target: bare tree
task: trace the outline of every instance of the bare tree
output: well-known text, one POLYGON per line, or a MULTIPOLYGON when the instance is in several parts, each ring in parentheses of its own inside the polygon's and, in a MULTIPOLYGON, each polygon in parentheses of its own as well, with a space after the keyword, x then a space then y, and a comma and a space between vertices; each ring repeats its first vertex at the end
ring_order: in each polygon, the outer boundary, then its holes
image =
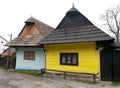
POLYGON ((114 34, 116 41, 117 42, 119 42, 120 36, 120 5, 117 6, 117 7, 107 10, 106 12, 102 17, 102 18, 105 22, 105 26, 107 26, 110 31, 114 34))

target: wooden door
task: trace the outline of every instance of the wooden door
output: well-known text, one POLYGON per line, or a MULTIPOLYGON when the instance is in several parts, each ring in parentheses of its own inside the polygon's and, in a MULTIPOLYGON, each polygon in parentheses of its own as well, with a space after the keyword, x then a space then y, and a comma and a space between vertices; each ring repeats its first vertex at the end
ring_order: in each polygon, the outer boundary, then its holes
POLYGON ((113 77, 113 73, 112 75, 113 71, 112 68, 113 70, 113 62, 112 58, 113 58, 112 54, 112 50, 110 50, 106 49, 106 50, 101 51, 100 56, 100 72, 101 80, 104 81, 112 81, 113 77))
POLYGON ((115 50, 113 53, 113 73, 114 71, 113 76, 113 81, 117 81, 115 82, 119 81, 120 83, 120 50, 115 50))

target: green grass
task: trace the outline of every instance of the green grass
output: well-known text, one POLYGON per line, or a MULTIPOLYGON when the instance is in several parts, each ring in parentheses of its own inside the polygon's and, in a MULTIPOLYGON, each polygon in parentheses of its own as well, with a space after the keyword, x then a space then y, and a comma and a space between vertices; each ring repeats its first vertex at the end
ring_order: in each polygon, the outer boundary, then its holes
POLYGON ((112 82, 112 86, 120 86, 120 82, 112 82))
POLYGON ((52 76, 42 75, 40 75, 42 74, 37 71, 29 70, 20 70, 8 69, 4 67, 0 67, 1 70, 4 70, 9 72, 16 73, 25 74, 34 76, 47 78, 54 78, 52 76))
POLYGON ((0 67, 1 70, 9 70, 5 67, 0 67))
POLYGON ((30 75, 38 77, 49 78, 54 78, 52 76, 48 76, 43 74, 43 75, 37 71, 27 70, 9 70, 9 72, 17 73, 30 75))
POLYGON ((40 72, 39 74, 38 71, 26 70, 20 70, 8 69, 4 67, 0 67, 1 70, 4 70, 15 73, 26 74, 36 76, 42 76, 40 72))
POLYGON ((39 74, 38 71, 34 71, 24 70, 9 70, 9 72, 17 73, 30 75, 35 76, 40 76, 38 77, 42 76, 40 72, 39 74))

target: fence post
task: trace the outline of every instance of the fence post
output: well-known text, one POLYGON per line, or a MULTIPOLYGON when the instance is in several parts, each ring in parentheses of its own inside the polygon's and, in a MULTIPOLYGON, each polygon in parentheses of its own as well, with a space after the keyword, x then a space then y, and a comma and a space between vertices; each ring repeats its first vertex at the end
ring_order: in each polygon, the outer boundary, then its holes
POLYGON ((93 83, 97 82, 96 81, 96 76, 97 75, 93 74, 93 83))
POLYGON ((66 72, 64 72, 64 79, 66 79, 66 72))

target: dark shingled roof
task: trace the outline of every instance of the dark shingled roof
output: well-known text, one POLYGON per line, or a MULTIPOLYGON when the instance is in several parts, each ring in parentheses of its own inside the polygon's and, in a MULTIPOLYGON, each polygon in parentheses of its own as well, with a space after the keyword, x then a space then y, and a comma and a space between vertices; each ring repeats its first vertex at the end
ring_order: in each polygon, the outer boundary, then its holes
POLYGON ((39 42, 43 39, 49 34, 53 31, 53 28, 49 26, 46 24, 45 24, 38 20, 32 17, 31 17, 26 21, 25 22, 26 24, 25 25, 18 36, 18 37, 9 42, 7 45, 12 46, 39 46, 39 42), (30 35, 22 36, 21 35, 22 32, 28 24, 34 24, 37 28, 39 32, 39 34, 30 35))
POLYGON ((62 43, 67 43, 82 42, 100 41, 114 40, 112 39, 115 39, 111 37, 107 34, 95 26, 83 15, 73 6, 66 14, 66 15, 54 31, 55 32, 53 32, 39 43, 42 44, 47 44, 62 43))
POLYGON ((81 26, 92 25, 94 25, 83 15, 74 7, 70 9, 66 14, 66 15, 60 23, 56 29, 63 28, 68 28, 81 26))

